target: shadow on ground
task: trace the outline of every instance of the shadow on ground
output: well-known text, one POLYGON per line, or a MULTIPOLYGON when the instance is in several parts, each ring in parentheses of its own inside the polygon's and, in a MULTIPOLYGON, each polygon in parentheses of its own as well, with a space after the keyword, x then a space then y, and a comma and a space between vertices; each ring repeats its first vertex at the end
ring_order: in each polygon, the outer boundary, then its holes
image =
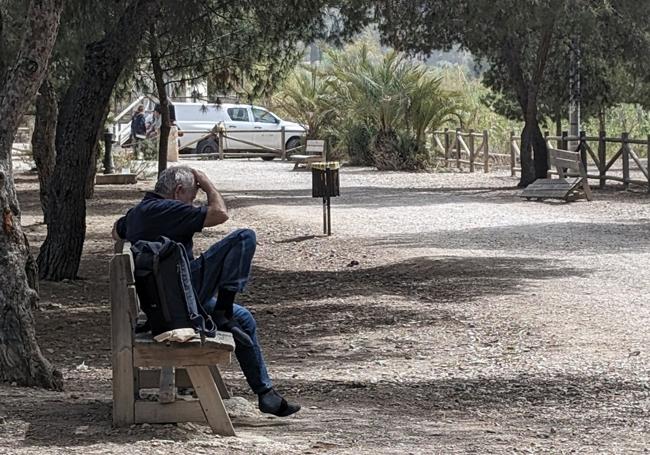
MULTIPOLYGON (((467 303, 479 305, 490 296, 529 293, 532 281, 571 276, 587 276, 590 271, 534 258, 516 257, 487 258, 483 257, 420 257, 371 268, 353 268, 343 271, 321 271, 313 270, 300 272, 268 269, 259 267, 254 268, 254 278, 248 293, 243 296, 256 309, 260 319, 275 333, 283 333, 282 338, 299 344, 304 339, 316 340, 325 337, 408 326, 412 328, 423 327, 441 327, 460 324, 464 317, 461 308, 466 308, 467 303)), ((340 360, 354 362, 356 357, 341 354, 340 360)))
POLYGON ((367 239, 367 245, 375 247, 408 248, 431 248, 473 250, 499 250, 517 252, 577 252, 597 254, 624 251, 646 251, 650 246, 650 239, 647 235, 650 224, 650 220, 621 223, 556 222, 473 228, 459 231, 442 230, 426 232, 395 234, 389 236, 367 239))
MULTIPOLYGON (((635 415, 643 417, 643 409, 630 409, 626 404, 627 400, 636 395, 641 400, 646 393, 645 385, 640 382, 621 380, 601 375, 572 375, 559 374, 542 377, 522 376, 508 378, 449 378, 401 383, 380 381, 374 384, 356 381, 316 380, 286 380, 285 386, 301 390, 304 402, 338 410, 336 415, 349 415, 352 407, 358 421, 347 430, 353 433, 371 421, 390 419, 395 431, 409 431, 409 419, 423 420, 423 412, 429 421, 443 421, 457 412, 463 414, 498 415, 502 425, 515 418, 523 428, 522 418, 532 426, 561 427, 563 420, 571 421, 574 426, 584 419, 589 426, 604 424, 615 427, 619 417, 623 419, 621 425, 626 425, 625 420, 635 415)), ((95 444, 123 444, 160 439, 182 442, 197 437, 197 427, 191 427, 187 432, 183 426, 169 425, 136 426, 132 428, 112 429, 110 425, 111 406, 109 400, 91 400, 74 403, 53 398, 45 398, 39 406, 15 416, 28 423, 24 441, 25 446, 55 447, 64 442, 65 446, 85 446, 95 444)), ((295 422, 287 421, 292 433, 313 430, 309 421, 309 410, 304 410, 295 422)), ((374 438, 390 438, 389 434, 375 434, 378 427, 368 429, 374 438)), ((274 429, 276 436, 281 436, 278 429, 274 429)))

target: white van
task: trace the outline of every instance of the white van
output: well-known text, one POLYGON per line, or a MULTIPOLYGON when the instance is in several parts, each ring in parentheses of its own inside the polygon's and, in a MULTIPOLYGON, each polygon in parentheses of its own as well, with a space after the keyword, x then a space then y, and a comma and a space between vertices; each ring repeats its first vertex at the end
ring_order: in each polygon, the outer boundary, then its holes
POLYGON ((218 153, 218 140, 213 137, 205 138, 197 142, 197 140, 213 129, 216 124, 223 123, 228 138, 224 139, 224 151, 265 151, 259 145, 279 150, 282 146, 282 126, 285 130, 284 140, 286 149, 291 149, 299 146, 302 138, 306 135, 306 129, 298 123, 283 120, 263 107, 252 105, 223 103, 219 105, 207 103, 174 103, 176 123, 182 135, 179 139, 179 148, 182 153, 218 153))

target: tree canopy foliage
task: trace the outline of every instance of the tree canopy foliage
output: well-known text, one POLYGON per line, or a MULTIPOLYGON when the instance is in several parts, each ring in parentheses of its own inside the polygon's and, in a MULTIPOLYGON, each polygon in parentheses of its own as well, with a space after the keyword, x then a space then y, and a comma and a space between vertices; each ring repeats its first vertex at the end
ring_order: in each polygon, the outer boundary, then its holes
MULTIPOLYGON (((595 2, 585 2, 577 0, 549 0, 529 1, 507 0, 475 0, 471 1, 437 0, 413 1, 401 0, 383 0, 366 4, 365 14, 375 19, 385 40, 399 49, 415 53, 427 54, 436 49, 449 49, 456 44, 469 51, 486 67, 485 82, 506 100, 514 100, 525 125, 522 134, 522 176, 520 184, 526 185, 547 173, 547 150, 539 125, 545 106, 554 111, 568 96, 564 88, 568 85, 563 69, 567 61, 567 41, 578 35, 581 43, 584 69, 583 78, 586 94, 604 97, 589 102, 596 104, 617 99, 617 88, 610 75, 617 74, 616 67, 629 64, 638 55, 646 55, 648 48, 648 3, 629 0, 602 0, 595 2)), ((637 71, 645 65, 637 60, 633 66, 637 71)), ((365 2, 356 2, 358 9, 365 2)))

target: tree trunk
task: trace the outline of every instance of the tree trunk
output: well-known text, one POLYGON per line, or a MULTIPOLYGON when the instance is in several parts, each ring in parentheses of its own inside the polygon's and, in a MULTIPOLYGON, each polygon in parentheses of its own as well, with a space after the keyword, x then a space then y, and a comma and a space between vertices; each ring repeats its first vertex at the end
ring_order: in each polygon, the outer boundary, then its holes
POLYGON ((159 137, 158 164, 158 176, 167 168, 167 156, 169 139, 169 135, 171 127, 171 123, 169 107, 169 101, 164 80, 164 71, 161 64, 154 26, 152 25, 150 29, 151 33, 150 40, 150 55, 154 77, 158 95, 161 112, 161 125, 159 137))
POLYGON ((606 124, 605 111, 604 104, 602 101, 599 105, 598 117, 599 125, 599 131, 606 131, 606 124))
POLYGON ((60 110, 56 138, 57 161, 49 190, 51 216, 46 239, 41 248, 38 263, 41 278, 52 280, 72 279, 76 278, 81 257, 86 227, 85 221, 86 211, 85 199, 86 177, 102 126, 112 90, 125 65, 137 54, 146 24, 155 19, 155 14, 159 9, 158 0, 132 0, 125 9, 115 28, 107 33, 102 40, 87 46, 84 65, 80 76, 67 91, 60 110))
POLYGON ((88 168, 85 183, 85 195, 84 193, 86 199, 92 199, 94 195, 95 183, 95 179, 97 167, 97 163, 99 155, 99 143, 97 142, 95 146, 90 159, 90 163, 88 168))
POLYGON ((58 105, 56 97, 56 93, 50 81, 46 78, 41 85, 35 104, 36 110, 34 132, 32 136, 32 148, 34 160, 38 173, 40 197, 41 205, 44 217, 44 221, 47 225, 49 219, 48 188, 50 178, 54 170, 56 157, 55 146, 56 119, 58 111, 58 105))
POLYGON ((45 77, 48 63, 57 34, 63 4, 61 0, 34 0, 29 5, 25 23, 25 31, 16 60, 0 90, 0 316, 0 381, 14 381, 22 385, 62 389, 62 376, 43 356, 36 340, 32 310, 38 297, 36 290, 30 284, 30 276, 33 269, 29 247, 21 225, 21 216, 12 173, 11 146, 24 111, 34 98, 45 77))
MULTIPOLYGON (((95 184, 95 180, 100 152, 100 144, 103 134, 102 128, 97 129, 97 136, 95 139, 95 145, 93 153, 91 157, 85 184, 85 199, 92 199, 94 195, 95 184)), ((104 117, 100 124, 104 125, 110 110, 110 103, 107 103, 104 117)))

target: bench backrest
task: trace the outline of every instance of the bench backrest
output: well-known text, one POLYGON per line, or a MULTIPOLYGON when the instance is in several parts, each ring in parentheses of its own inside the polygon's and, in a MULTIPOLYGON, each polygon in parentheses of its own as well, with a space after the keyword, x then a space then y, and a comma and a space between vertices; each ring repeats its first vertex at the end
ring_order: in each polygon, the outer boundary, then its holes
POLYGON ((136 324, 139 311, 139 304, 135 286, 133 257, 130 248, 130 243, 119 241, 115 247, 116 253, 110 261, 110 292, 113 347, 115 352, 122 348, 133 345, 136 324))
POLYGON ((580 152, 576 152, 551 148, 549 148, 549 162, 550 166, 555 166, 559 177, 563 179, 570 176, 576 177, 576 184, 578 184, 582 187, 584 194, 588 201, 592 201, 592 194, 589 186, 587 173, 580 152))
POLYGON ((305 146, 305 154, 310 155, 319 155, 323 157, 323 160, 325 160, 325 140, 307 140, 305 146))
POLYGON ((559 176, 563 178, 566 176, 567 172, 578 175, 586 179, 587 178, 586 171, 583 164, 580 153, 571 151, 549 148, 549 159, 550 165, 556 167, 559 176))

